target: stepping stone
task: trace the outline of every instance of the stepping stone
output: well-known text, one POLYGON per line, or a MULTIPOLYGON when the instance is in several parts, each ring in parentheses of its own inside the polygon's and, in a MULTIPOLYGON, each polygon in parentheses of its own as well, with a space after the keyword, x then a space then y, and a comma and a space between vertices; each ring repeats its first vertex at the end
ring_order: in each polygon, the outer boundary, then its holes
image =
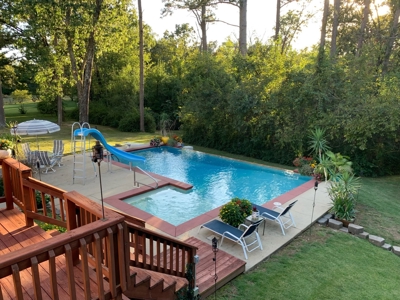
POLYGON ((400 256, 400 247, 398 246, 393 246, 392 248, 392 252, 397 255, 400 256))
POLYGON ((333 219, 329 219, 328 224, 328 226, 334 229, 339 229, 343 227, 343 223, 339 221, 333 219))
POLYGON ((328 221, 328 218, 323 217, 319 219, 318 219, 317 223, 321 225, 326 225, 328 221))
POLYGON ((377 246, 381 247, 385 244, 385 240, 384 238, 373 235, 370 235, 369 237, 369 241, 373 244, 377 246))
POLYGON ((385 243, 381 248, 383 248, 385 250, 390 251, 392 247, 390 244, 385 243))
POLYGON ((363 232, 355 235, 358 237, 364 239, 368 239, 369 235, 369 233, 365 232, 363 232))
POLYGON ((361 226, 354 224, 350 223, 348 227, 349 233, 354 234, 359 234, 363 232, 364 230, 365 229, 361 226))

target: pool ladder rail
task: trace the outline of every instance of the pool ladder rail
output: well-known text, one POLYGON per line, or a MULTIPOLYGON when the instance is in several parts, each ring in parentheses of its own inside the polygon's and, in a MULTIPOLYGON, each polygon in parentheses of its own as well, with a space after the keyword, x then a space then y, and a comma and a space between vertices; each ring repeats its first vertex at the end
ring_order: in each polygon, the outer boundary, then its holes
POLYGON ((145 171, 139 167, 137 166, 136 165, 133 169, 134 179, 134 184, 137 188, 141 184, 145 186, 152 187, 150 188, 157 189, 158 187, 158 182, 155 178, 145 171), (146 175, 150 178, 155 182, 155 187, 151 185, 143 183, 144 182, 139 182, 136 178, 136 170, 140 170, 140 172, 146 175))

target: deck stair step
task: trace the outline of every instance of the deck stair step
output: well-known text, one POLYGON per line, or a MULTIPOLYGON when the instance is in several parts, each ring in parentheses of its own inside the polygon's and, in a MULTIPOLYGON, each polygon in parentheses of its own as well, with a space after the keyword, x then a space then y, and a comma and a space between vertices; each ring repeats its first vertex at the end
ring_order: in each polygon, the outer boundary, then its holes
POLYGON ((135 267, 130 267, 130 275, 131 281, 127 291, 124 294, 129 297, 137 299, 143 299, 166 300, 175 299, 175 293, 179 290, 187 286, 187 280, 183 278, 178 277, 153 271, 143 269, 135 267))

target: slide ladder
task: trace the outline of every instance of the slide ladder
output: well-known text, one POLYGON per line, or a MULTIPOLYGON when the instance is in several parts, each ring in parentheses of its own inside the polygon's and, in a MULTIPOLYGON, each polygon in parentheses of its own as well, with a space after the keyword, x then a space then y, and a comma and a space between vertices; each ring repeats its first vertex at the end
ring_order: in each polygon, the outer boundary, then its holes
MULTIPOLYGON (((75 183, 75 179, 82 179, 84 185, 87 178, 86 173, 86 167, 85 169, 87 159, 91 159, 90 139, 88 143, 84 134, 76 134, 77 130, 83 132, 84 128, 90 129, 90 125, 86 122, 81 124, 78 122, 74 122, 72 126, 71 139, 71 152, 73 155, 73 184, 75 183), (76 130, 74 127, 78 127, 76 130)), ((97 176, 96 169, 92 161, 94 172, 93 178, 97 176)))

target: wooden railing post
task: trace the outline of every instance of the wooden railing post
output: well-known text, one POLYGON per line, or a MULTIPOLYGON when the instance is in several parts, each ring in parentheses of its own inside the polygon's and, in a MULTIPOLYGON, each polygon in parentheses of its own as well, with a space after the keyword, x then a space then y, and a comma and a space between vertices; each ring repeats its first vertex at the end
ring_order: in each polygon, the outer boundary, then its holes
POLYGON ((4 163, 2 163, 2 167, 3 183, 6 201, 6 209, 9 210, 13 209, 14 205, 13 204, 12 194, 12 190, 10 174, 10 167, 8 164, 4 163))
MULTIPOLYGON (((67 230, 70 231, 74 229, 78 228, 76 214, 77 205, 76 204, 65 197, 64 197, 66 205, 67 230)), ((73 264, 76 265, 79 261, 79 250, 72 250, 72 256, 73 264)))

